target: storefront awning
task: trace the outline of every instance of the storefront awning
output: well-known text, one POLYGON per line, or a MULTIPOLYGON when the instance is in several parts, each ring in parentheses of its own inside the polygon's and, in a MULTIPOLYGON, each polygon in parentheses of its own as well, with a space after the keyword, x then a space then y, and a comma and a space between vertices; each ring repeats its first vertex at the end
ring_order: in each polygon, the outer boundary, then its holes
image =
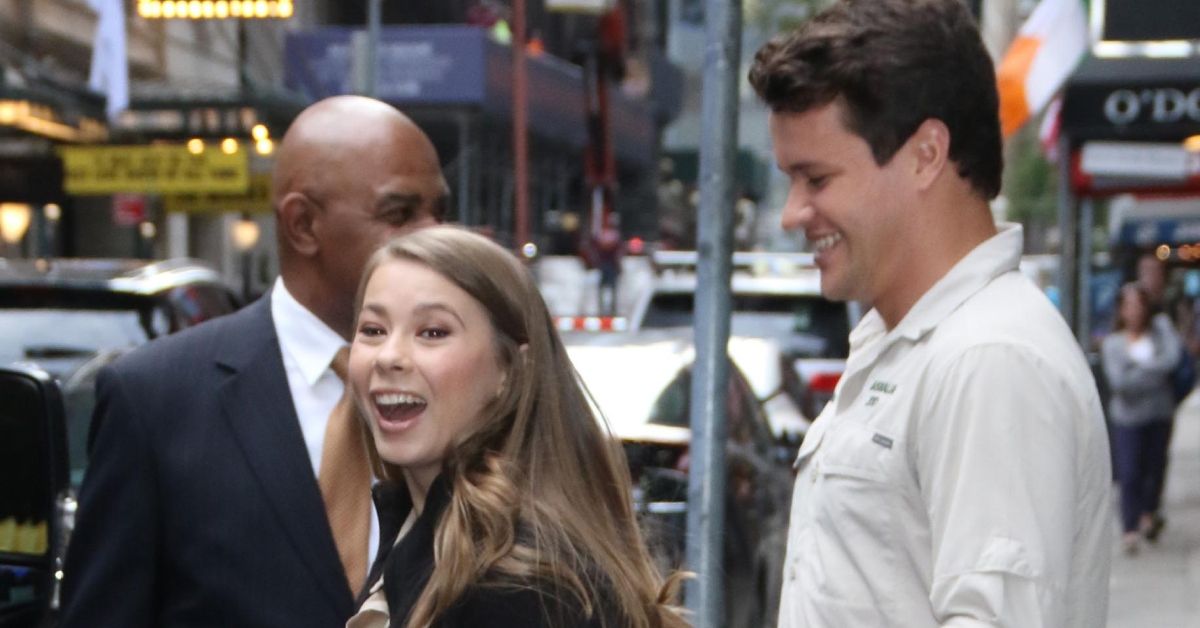
POLYGON ((1200 134, 1200 58, 1152 58, 1148 57, 1102 58, 1087 56, 1080 64, 1067 82, 1063 104, 1061 130, 1077 146, 1082 142, 1092 140, 1156 142, 1179 142, 1192 135, 1200 134))
POLYGON ((58 142, 79 143, 103 141, 107 136, 107 129, 104 123, 104 97, 89 90, 83 84, 73 84, 46 76, 36 71, 22 71, 6 65, 0 67, 0 137, 36 136, 58 142))
MULTIPOLYGON (((474 111, 506 120, 511 116, 512 82, 511 49, 488 38, 485 28, 457 24, 383 28, 378 51, 377 96, 403 109, 435 107, 474 111)), ((329 27, 307 32, 289 34, 285 44, 286 85, 313 100, 339 94, 356 93, 354 76, 360 71, 354 33, 362 31, 346 27, 329 27)), ((581 68, 546 54, 528 57, 529 122, 531 134, 582 148, 587 140, 586 106, 581 68)), ((610 91, 610 115, 612 140, 617 159, 630 164, 652 165, 657 131, 651 104, 627 97, 614 87, 610 91)))
POLYGON ((139 85, 132 94, 129 108, 120 114, 113 125, 112 132, 116 139, 125 142, 140 142, 155 139, 181 140, 194 137, 248 137, 253 127, 260 123, 269 127, 272 137, 280 137, 291 122, 307 103, 302 96, 277 89, 252 86, 244 89, 226 87, 182 89, 174 85, 139 85))

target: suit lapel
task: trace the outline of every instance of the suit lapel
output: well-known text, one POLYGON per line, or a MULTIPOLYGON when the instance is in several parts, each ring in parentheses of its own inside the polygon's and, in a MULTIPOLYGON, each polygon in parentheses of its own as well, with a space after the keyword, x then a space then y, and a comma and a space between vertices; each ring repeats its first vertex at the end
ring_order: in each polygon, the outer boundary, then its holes
POLYGON ((286 535, 336 608, 349 615, 353 597, 345 580, 292 400, 271 315, 269 294, 240 313, 245 319, 238 332, 228 336, 217 362, 229 373, 220 390, 223 413, 240 445, 244 456, 262 487, 265 501, 271 505, 286 535))

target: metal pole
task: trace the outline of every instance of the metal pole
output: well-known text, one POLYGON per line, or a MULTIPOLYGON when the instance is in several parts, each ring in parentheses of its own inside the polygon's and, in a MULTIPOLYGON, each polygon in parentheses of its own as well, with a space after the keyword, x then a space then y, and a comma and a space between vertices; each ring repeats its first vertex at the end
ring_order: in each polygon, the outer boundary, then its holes
POLYGON ((723 616, 723 580, 722 547, 724 527, 726 474, 725 453, 727 427, 725 412, 729 371, 727 352, 729 329, 734 163, 737 148, 738 78, 741 24, 741 0, 705 0, 706 40, 702 101, 702 131, 700 149, 700 197, 697 256, 696 333, 696 365, 691 397, 692 454, 688 495, 687 566, 699 575, 687 585, 686 604, 694 614, 696 628, 717 628, 723 616))
POLYGON ((1077 336, 1082 348, 1085 352, 1091 350, 1090 336, 1091 332, 1091 284, 1092 236, 1094 221, 1094 200, 1089 197, 1082 199, 1079 209, 1078 246, 1079 253, 1077 263, 1078 288, 1077 309, 1078 331, 1077 336))
POLYGON ((50 225, 50 221, 46 218, 44 206, 34 204, 32 211, 34 215, 35 227, 37 234, 37 252, 36 257, 43 258, 51 258, 55 256, 50 250, 50 236, 49 231, 50 225))
POLYGON ((457 115, 458 143, 459 148, 457 182, 457 208, 459 222, 464 225, 471 225, 469 214, 471 203, 471 178, 473 174, 473 162, 471 155, 470 113, 462 112, 457 115))
POLYGON ((520 247, 529 241, 528 171, 527 118, 527 73, 525 49, 526 40, 525 29, 525 0, 513 0, 512 8, 513 28, 512 46, 513 60, 513 148, 515 189, 514 234, 516 247, 520 247))
POLYGON ((1077 263, 1077 246, 1075 214, 1075 199, 1072 193, 1070 181, 1071 175, 1071 155, 1069 138, 1064 135, 1059 138, 1058 224, 1060 239, 1060 259, 1058 280, 1060 311, 1073 330, 1079 330, 1076 324, 1075 311, 1077 263))
POLYGON ((381 31, 381 0, 368 0, 368 11, 367 34, 368 38, 365 67, 365 88, 363 93, 370 97, 376 97, 377 91, 378 50, 381 31))
POLYGON ((237 41, 237 57, 239 89, 239 95, 246 96, 249 90, 248 54, 247 53, 248 39, 245 27, 245 20, 238 19, 236 27, 237 41))

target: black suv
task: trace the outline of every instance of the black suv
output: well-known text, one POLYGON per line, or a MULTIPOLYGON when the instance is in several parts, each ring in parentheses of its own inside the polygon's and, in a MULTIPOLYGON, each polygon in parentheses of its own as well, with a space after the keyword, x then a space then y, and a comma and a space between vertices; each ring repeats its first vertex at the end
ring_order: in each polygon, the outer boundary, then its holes
POLYGON ((88 429, 94 404, 94 380, 100 368, 122 354, 149 341, 235 310, 241 304, 214 269, 197 260, 0 260, 0 625, 37 625, 44 621, 48 610, 53 607, 61 558, 73 522, 74 496, 86 469, 88 429))

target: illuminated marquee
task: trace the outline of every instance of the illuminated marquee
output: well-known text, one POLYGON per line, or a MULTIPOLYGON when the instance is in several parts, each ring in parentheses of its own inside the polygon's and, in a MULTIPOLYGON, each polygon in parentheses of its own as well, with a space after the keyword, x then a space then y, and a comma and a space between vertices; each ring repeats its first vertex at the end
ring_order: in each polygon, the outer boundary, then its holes
POLYGON ((91 142, 102 141, 107 138, 107 129, 102 122, 86 118, 81 119, 77 125, 72 125, 58 116, 52 107, 24 100, 14 100, 0 99, 0 127, 8 126, 53 139, 70 142, 91 142))
POLYGON ((292 17, 294 10, 294 3, 290 0, 138 0, 138 13, 141 17, 149 19, 286 19, 292 17))
POLYGON ((65 192, 75 195, 104 195, 122 193, 188 194, 246 194, 250 184, 249 161, 246 151, 236 150, 232 153, 210 149, 195 155, 184 145, 106 145, 102 146, 61 146, 58 151, 63 163, 65 192))

